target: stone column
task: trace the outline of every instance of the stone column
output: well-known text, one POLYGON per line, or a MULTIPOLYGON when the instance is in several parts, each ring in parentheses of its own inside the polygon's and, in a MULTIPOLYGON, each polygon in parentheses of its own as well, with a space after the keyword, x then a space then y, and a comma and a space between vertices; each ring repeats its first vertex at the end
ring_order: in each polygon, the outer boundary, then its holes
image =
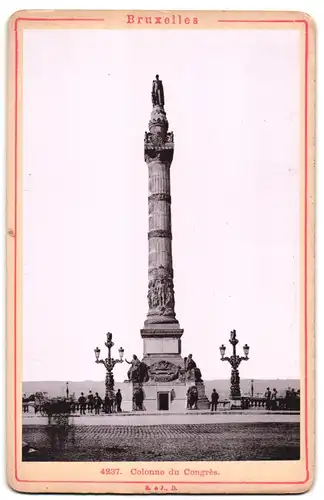
POLYGON ((176 356, 181 360, 180 355, 181 350, 180 341, 182 331, 176 318, 173 277, 172 246, 171 206, 170 175, 170 167, 173 159, 174 147, 174 140, 173 133, 168 131, 168 122, 163 104, 154 104, 149 125, 149 132, 145 133, 144 145, 145 161, 148 167, 149 188, 148 199, 149 224, 148 237, 148 314, 141 333, 144 340, 144 357, 148 355, 159 356, 164 355, 163 359, 176 356))
POLYGON ((145 160, 148 166, 149 188, 149 196, 148 200, 149 214, 148 248, 149 252, 148 271, 148 313, 145 325, 153 324, 178 323, 175 316, 175 309, 173 278, 172 251, 171 210, 170 179, 170 168, 173 157, 174 146, 172 133, 168 133, 168 123, 165 112, 162 106, 154 105, 149 124, 149 132, 145 136, 145 160))

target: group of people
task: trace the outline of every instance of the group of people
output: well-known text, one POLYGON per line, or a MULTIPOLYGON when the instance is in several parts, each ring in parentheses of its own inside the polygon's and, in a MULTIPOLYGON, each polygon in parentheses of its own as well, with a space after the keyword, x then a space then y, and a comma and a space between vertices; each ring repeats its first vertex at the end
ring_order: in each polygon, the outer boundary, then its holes
MULTIPOLYGON (((298 409, 300 397, 300 390, 298 389, 297 391, 293 388, 288 387, 285 393, 285 397, 280 399, 280 403, 285 405, 285 408, 289 410, 298 409)), ((278 392, 276 388, 272 388, 272 392, 269 387, 268 387, 265 393, 266 405, 266 410, 273 410, 277 408, 278 404, 277 402, 279 398, 278 392)))
MULTIPOLYGON (((79 410, 80 415, 92 414, 99 415, 102 409, 105 413, 122 412, 122 395, 119 388, 112 399, 107 395, 103 400, 97 391, 94 395, 90 389, 87 397, 83 391, 77 399, 73 393, 72 397, 67 394, 67 397, 62 399, 69 404, 70 411, 74 413, 79 410)), ((22 403, 23 412, 28 414, 30 405, 34 410, 35 414, 41 411, 50 401, 48 398, 42 398, 42 400, 38 400, 37 398, 23 394, 22 403)))
MULTIPOLYGON (((122 412, 122 396, 121 391, 119 388, 113 397, 106 396, 103 400, 98 393, 93 394, 91 389, 86 397, 82 391, 78 400, 74 397, 70 398, 71 412, 79 411, 81 415, 86 415, 87 410, 89 414, 99 415, 101 410, 107 413, 122 412)), ((264 395, 266 410, 274 410, 278 408, 284 408, 288 410, 298 410, 300 402, 300 391, 290 387, 285 391, 285 397, 279 396, 276 387, 271 390, 268 386, 264 395)), ((219 395, 214 387, 211 394, 210 408, 212 412, 217 410, 219 399, 219 395)), ((137 409, 142 409, 143 399, 143 391, 140 393, 135 391, 133 405, 137 409)), ((24 394, 22 399, 23 407, 23 412, 27 413, 29 410, 30 399, 24 394)), ((34 408, 36 414, 38 406, 35 403, 34 408)))
POLYGON ((297 391, 293 388, 288 387, 286 391, 285 397, 286 409, 291 410, 299 410, 300 402, 300 389, 297 390, 297 391))
POLYGON ((121 412, 122 410, 121 406, 122 402, 122 395, 120 389, 118 389, 113 399, 107 395, 105 396, 104 401, 100 396, 97 391, 94 396, 90 389, 88 396, 86 397, 82 391, 78 400, 78 404, 80 415, 85 415, 88 408, 88 413, 92 414, 94 409, 95 414, 98 415, 100 414, 100 410, 103 409, 105 413, 121 412))
POLYGON ((266 405, 266 409, 269 410, 275 408, 277 403, 276 402, 278 396, 278 392, 275 387, 272 392, 268 386, 265 393, 266 405))

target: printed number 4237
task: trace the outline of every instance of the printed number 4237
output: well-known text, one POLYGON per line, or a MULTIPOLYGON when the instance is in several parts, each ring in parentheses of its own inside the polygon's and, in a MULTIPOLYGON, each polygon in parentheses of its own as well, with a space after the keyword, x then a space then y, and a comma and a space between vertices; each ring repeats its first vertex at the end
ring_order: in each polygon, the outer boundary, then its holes
POLYGON ((120 474, 120 469, 118 468, 104 468, 100 470, 101 475, 102 474, 109 475, 116 475, 120 474))

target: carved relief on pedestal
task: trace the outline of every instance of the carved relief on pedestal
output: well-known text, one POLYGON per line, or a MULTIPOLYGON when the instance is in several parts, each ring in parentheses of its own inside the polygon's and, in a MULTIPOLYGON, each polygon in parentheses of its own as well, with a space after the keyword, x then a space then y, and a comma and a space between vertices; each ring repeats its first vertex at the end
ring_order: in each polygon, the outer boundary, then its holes
POLYGON ((148 315, 168 315, 175 316, 174 309, 174 293, 172 273, 169 274, 166 269, 161 267, 156 274, 154 269, 149 283, 148 297, 149 311, 148 315))
POLYGON ((182 368, 179 366, 167 361, 162 360, 153 364, 149 367, 149 371, 150 381, 159 382, 168 382, 176 380, 182 381, 182 368))

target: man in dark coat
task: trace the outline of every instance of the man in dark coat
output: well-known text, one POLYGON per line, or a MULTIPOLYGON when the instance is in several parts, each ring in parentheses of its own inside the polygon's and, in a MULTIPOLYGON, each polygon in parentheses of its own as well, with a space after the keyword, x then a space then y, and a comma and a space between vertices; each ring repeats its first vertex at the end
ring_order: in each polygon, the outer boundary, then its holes
POLYGON ((28 414, 29 409, 28 405, 28 401, 29 401, 26 395, 27 394, 24 394, 22 399, 23 407, 23 412, 27 412, 28 414))
POLYGON ((78 400, 80 408, 80 415, 85 415, 86 413, 86 399, 83 392, 81 392, 81 395, 78 400))
POLYGON ((117 410, 117 412, 121 412, 122 410, 121 411, 122 395, 120 389, 118 389, 115 397, 116 404, 117 410))
POLYGON ((113 400, 108 396, 110 395, 106 395, 104 401, 105 414, 106 413, 110 413, 112 412, 112 408, 113 400))
POLYGON ((216 411, 217 409, 218 402, 219 398, 219 394, 217 393, 215 387, 211 395, 211 411, 216 411))
POLYGON ((272 410, 276 410, 277 408, 277 403, 278 391, 274 387, 271 397, 271 408, 272 410))
POLYGON ((94 402, 95 414, 98 415, 100 414, 100 410, 102 405, 102 400, 98 393, 97 392, 95 393, 94 402))
POLYGON ((271 409, 271 391, 269 387, 268 387, 265 393, 266 405, 266 409, 269 410, 271 409))
POLYGON ((88 413, 92 413, 93 412, 94 402, 94 397, 91 390, 89 390, 88 399, 88 413))
POLYGON ((291 389, 289 386, 288 389, 286 391, 285 397, 286 409, 291 409, 291 389))

